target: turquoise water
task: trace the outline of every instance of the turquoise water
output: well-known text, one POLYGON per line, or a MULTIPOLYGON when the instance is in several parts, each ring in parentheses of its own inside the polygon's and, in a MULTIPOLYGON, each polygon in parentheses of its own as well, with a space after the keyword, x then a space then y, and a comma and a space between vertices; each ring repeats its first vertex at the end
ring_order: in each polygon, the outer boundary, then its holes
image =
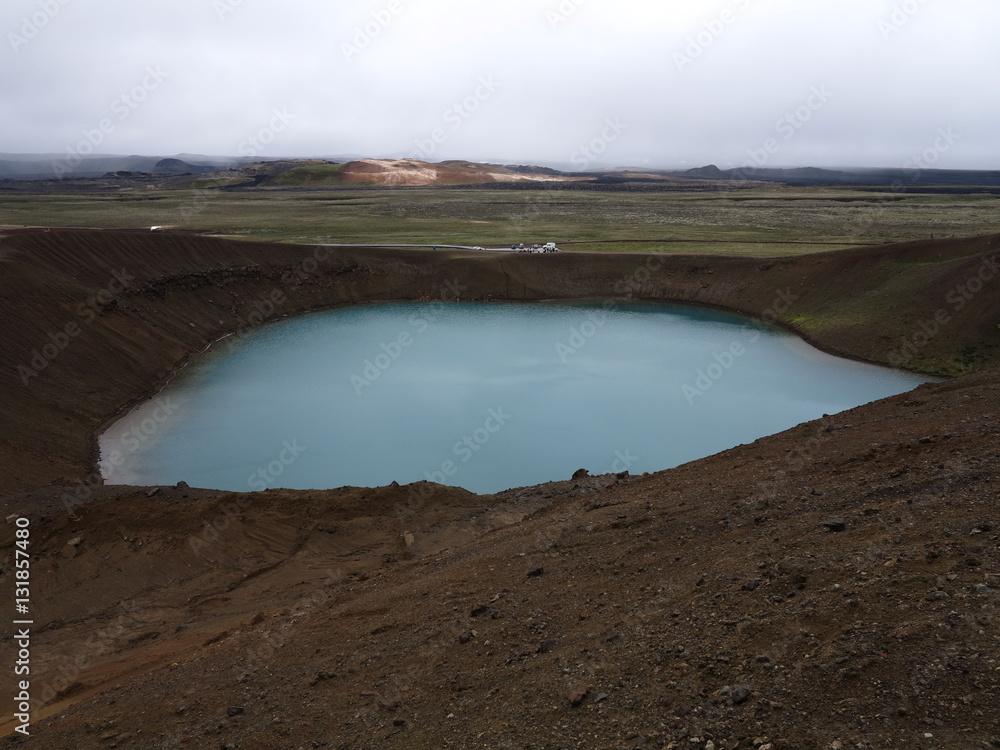
POLYGON ((281 487, 306 489, 407 483, 427 479, 484 493, 570 477, 574 471, 643 473, 672 467, 822 416, 911 389, 928 378, 825 355, 796 337, 738 315, 688 306, 623 303, 589 304, 401 303, 350 307, 279 321, 222 341, 185 370, 160 395, 123 418, 101 437, 102 469, 108 483, 151 485, 186 481, 192 486, 242 491, 281 487))

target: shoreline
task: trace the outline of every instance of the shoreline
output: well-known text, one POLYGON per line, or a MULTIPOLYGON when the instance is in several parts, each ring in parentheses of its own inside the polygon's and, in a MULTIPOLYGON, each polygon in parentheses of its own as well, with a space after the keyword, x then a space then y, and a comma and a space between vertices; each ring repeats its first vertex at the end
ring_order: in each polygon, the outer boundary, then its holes
MULTIPOLYGON (((59 331, 65 324, 65 311, 101 293, 101 282, 117 268, 127 268, 138 278, 70 342, 68 355, 58 354, 35 379, 0 389, 0 400, 23 412, 24 439, 7 450, 36 465, 13 485, 25 489, 58 479, 59 468, 46 469, 40 459, 56 444, 70 461, 65 427, 56 428, 68 408, 86 422, 76 477, 92 474, 100 459, 97 437, 110 424, 159 392, 197 356, 238 331, 250 320, 272 321, 353 304, 453 299, 447 284, 459 283, 462 301, 571 302, 612 300, 697 306, 745 316, 757 324, 773 325, 834 356, 887 367, 888 348, 913 329, 917 320, 994 251, 1000 236, 915 243, 769 259, 712 256, 566 252, 542 255, 393 248, 339 248, 316 257, 310 246, 228 241, 191 235, 98 232, 13 234, 3 241, 13 282, 49 307, 10 308, 11 325, 6 348, 13 363, 26 363, 45 341, 46 331, 59 331), (938 291, 927 285, 927 271, 935 261, 941 269, 938 291), (799 314, 824 323, 822 331, 793 320, 799 314), (779 304, 782 295, 795 297, 794 309, 779 304), (886 302, 884 289, 891 280, 893 298, 886 302)), ((998 302, 982 293, 956 316, 947 336, 937 336, 903 370, 926 376, 950 376, 958 369, 979 369, 950 363, 974 341, 984 366, 1000 362, 1000 336, 989 325, 998 302)))
MULTIPOLYGON (((183 372, 214 347, 232 337, 283 321, 308 315, 364 305, 425 304, 429 303, 494 305, 499 304, 524 305, 552 305, 600 307, 609 303, 616 305, 640 304, 648 306, 702 309, 726 313, 743 318, 746 325, 761 329, 771 329, 796 338, 822 353, 850 361, 895 371, 931 378, 928 382, 940 382, 951 379, 904 368, 896 368, 878 362, 825 349, 789 325, 764 320, 761 316, 755 316, 736 309, 715 305, 649 298, 617 297, 600 298, 587 297, 583 298, 557 298, 526 301, 502 299, 455 299, 424 301, 408 299, 365 300, 300 311, 279 316, 254 326, 235 330, 220 336, 199 350, 189 354, 156 386, 101 422, 91 435, 93 456, 91 465, 95 476, 100 476, 102 486, 127 488, 139 485, 106 483, 101 468, 100 436, 143 404, 158 397, 183 372)), ((484 494, 494 495, 514 490, 535 489, 561 480, 550 480, 534 485, 519 485, 484 494)), ((252 493, 253 491, 225 490, 213 487, 200 487, 209 490, 252 493)), ((336 490, 344 487, 337 486, 311 489, 336 490)), ((666 467, 653 472, 666 471, 673 467, 666 467)))

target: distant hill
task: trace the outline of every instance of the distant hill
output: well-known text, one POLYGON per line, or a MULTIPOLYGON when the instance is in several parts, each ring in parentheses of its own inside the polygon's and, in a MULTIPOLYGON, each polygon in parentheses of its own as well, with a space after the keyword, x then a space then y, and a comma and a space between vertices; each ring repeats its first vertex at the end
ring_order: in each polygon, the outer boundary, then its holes
POLYGON ((526 165, 506 166, 455 160, 435 163, 409 159, 357 159, 340 162, 323 159, 277 159, 254 161, 243 159, 182 154, 174 156, 106 155, 80 157, 69 162, 67 154, 0 154, 0 179, 27 180, 97 178, 126 173, 171 176, 211 174, 219 178, 251 178, 254 185, 285 186, 362 184, 412 186, 435 184, 476 184, 496 182, 565 181, 580 179, 551 168, 526 165))
POLYGON ((192 164, 177 158, 166 158, 157 162, 152 171, 155 174, 181 175, 182 174, 194 174, 218 171, 218 167, 210 165, 198 165, 192 164))
POLYGON ((160 159, 159 157, 127 156, 102 156, 82 158, 81 162, 70 161, 67 153, 66 154, 43 155, 35 159, 11 160, 0 160, 0 176, 9 179, 22 179, 26 180, 45 179, 60 177, 97 177, 110 172, 143 172, 150 173, 160 159))
POLYGON ((715 165, 712 164, 707 166, 699 168, 691 169, 681 173, 682 176, 703 179, 726 179, 724 172, 715 165))
POLYGON ((811 167, 795 168, 743 168, 723 170, 713 165, 683 171, 662 173, 682 178, 708 180, 775 182, 798 186, 827 186, 846 185, 871 187, 970 186, 1000 187, 1000 171, 917 169, 854 169, 834 170, 811 167))
POLYGON ((490 186, 513 189, 529 189, 537 183, 555 189, 630 190, 634 191, 748 189, 774 183, 792 186, 852 186, 901 191, 915 191, 944 188, 951 192, 967 192, 979 189, 1000 193, 1000 171, 971 170, 851 168, 833 169, 815 167, 722 169, 715 164, 684 170, 621 167, 583 172, 563 172, 548 166, 495 164, 458 160, 434 162, 406 158, 248 159, 188 154, 170 156, 116 155, 95 155, 67 162, 67 154, 0 154, 0 180, 23 181, 54 181, 45 189, 65 188, 68 181, 76 181, 78 189, 98 189, 86 180, 145 175, 159 183, 203 184, 207 181, 235 188, 271 187, 400 186, 490 186))
POLYGON ((280 163, 270 176, 264 179, 261 184, 269 186, 293 187, 300 186, 319 186, 343 184, 341 173, 345 164, 327 161, 294 161, 280 163))
POLYGON ((266 184, 278 186, 309 185, 378 185, 411 186, 530 182, 569 181, 580 179, 548 168, 521 166, 513 167, 456 160, 434 163, 412 159, 360 159, 343 164, 319 163, 302 165, 269 179, 266 184))
POLYGON ((247 163, 246 159, 181 154, 176 156, 112 155, 83 156, 72 158, 68 153, 36 154, 12 154, 0 153, 0 178, 26 180, 50 179, 55 177, 74 178, 100 177, 108 173, 121 172, 173 174, 197 173, 227 168, 247 163))

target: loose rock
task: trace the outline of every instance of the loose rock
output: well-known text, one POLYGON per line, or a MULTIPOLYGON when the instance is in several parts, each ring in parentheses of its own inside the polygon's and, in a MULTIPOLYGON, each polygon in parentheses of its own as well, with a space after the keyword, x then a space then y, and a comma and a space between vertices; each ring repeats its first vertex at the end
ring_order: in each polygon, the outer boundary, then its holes
POLYGON ((720 697, 724 698, 727 705, 736 706, 743 704, 749 699, 750 691, 746 685, 724 686, 718 693, 720 697))

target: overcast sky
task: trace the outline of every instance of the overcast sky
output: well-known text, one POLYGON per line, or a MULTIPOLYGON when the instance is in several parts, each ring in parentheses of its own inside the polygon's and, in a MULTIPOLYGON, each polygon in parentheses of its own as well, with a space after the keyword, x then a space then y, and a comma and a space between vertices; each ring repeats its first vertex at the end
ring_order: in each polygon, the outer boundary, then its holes
POLYGON ((94 140, 96 153, 167 155, 181 153, 257 156, 399 156, 573 165, 694 166, 908 166, 918 157, 926 167, 1000 169, 1000 44, 1000 4, 995 0, 164 0, 3 0, 0 94, 1 152, 85 152, 94 140))

